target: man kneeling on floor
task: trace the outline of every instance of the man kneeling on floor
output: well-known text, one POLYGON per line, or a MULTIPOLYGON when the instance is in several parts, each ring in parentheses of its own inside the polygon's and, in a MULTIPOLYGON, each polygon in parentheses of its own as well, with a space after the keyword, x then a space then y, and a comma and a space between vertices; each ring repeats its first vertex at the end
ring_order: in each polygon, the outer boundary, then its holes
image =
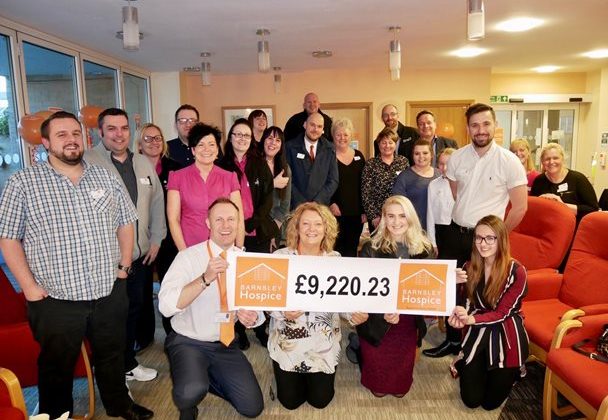
MULTIPOLYGON (((173 400, 180 412, 180 420, 196 419, 198 412, 197 406, 210 391, 231 403, 242 416, 256 417, 263 411, 263 397, 252 368, 234 340, 234 328, 235 314, 228 312, 226 296, 225 273, 227 266, 225 250, 239 250, 234 246, 238 225, 239 214, 237 206, 228 199, 220 198, 213 202, 209 208, 207 223, 210 230, 210 239, 181 251, 177 256, 163 280, 159 295, 159 309, 164 316, 172 318, 171 323, 174 331, 167 336, 165 347, 169 359, 173 386, 173 400)), ((241 323, 249 328, 262 324, 264 320, 263 312, 240 310, 235 315, 241 323)))

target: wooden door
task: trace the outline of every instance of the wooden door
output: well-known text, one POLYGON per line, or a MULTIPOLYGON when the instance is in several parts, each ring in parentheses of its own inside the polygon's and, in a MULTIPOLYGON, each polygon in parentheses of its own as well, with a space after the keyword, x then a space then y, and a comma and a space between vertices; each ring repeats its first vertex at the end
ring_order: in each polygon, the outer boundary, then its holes
POLYGON ((467 132, 466 125, 465 110, 475 101, 471 100, 450 100, 448 101, 419 101, 407 102, 406 105, 408 120, 408 125, 416 127, 416 116, 420 111, 425 110, 431 111, 435 115, 435 119, 438 128, 444 123, 451 123, 454 128, 454 134, 450 137, 457 141, 460 148, 470 142, 467 132))
POLYGON ((364 155, 366 159, 373 155, 373 148, 372 144, 373 140, 371 132, 371 112, 372 102, 365 102, 363 103, 323 103, 321 107, 322 111, 330 116, 334 120, 337 118, 344 117, 348 118, 352 121, 354 128, 353 134, 351 140, 352 145, 364 155))

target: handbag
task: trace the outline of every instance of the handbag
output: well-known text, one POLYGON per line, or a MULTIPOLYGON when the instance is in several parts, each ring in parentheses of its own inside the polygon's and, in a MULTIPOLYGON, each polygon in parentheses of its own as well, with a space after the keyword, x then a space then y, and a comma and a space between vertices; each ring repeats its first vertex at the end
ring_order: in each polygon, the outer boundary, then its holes
POLYGON ((591 339, 586 339, 581 341, 577 343, 572 346, 573 350, 590 358, 591 359, 603 362, 608 364, 608 324, 603 325, 603 330, 599 337, 597 341, 596 352, 589 352, 581 348, 590 342, 591 342, 591 339))
POLYGON ((359 337, 365 339, 369 343, 375 347, 379 346, 383 337, 390 328, 390 324, 385 320, 383 314, 369 314, 368 321, 356 326, 356 330, 359 337))

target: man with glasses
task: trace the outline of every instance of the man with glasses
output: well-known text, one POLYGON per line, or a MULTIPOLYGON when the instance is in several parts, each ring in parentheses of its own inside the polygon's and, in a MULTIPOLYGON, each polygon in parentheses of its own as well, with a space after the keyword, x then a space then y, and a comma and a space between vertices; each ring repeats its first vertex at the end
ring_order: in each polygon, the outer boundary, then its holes
POLYGON ((338 187, 338 169, 335 149, 333 144, 323 137, 324 118, 320 113, 314 113, 309 116, 304 124, 305 132, 298 135, 294 140, 287 142, 286 147, 286 158, 292 173, 292 185, 291 208, 295 209, 300 203, 313 201, 329 206, 331 198, 338 187))
MULTIPOLYGON (((472 142, 453 153, 448 164, 447 175, 455 202, 452 214, 452 222, 446 239, 445 254, 446 259, 456 259, 459 268, 470 259, 474 238, 474 229, 479 219, 489 214, 504 218, 507 205, 511 202, 511 209, 505 220, 506 227, 511 230, 519 224, 527 209, 527 179, 524 167, 516 156, 508 150, 496 144, 493 140, 496 124, 495 112, 491 106, 478 103, 470 106, 466 112, 467 130, 472 142)), ((430 357, 443 357, 449 354, 457 354, 460 349, 460 332, 446 324, 446 340, 438 347, 424 350, 423 354, 430 357)))
POLYGON ((132 153, 129 149, 130 134, 127 114, 123 109, 109 108, 100 113, 98 120, 99 133, 102 140, 98 145, 84 154, 87 162, 104 167, 121 180, 137 210, 138 221, 136 227, 131 266, 119 268, 127 275, 127 291, 129 299, 129 306, 125 352, 125 374, 127 380, 149 381, 157 377, 157 371, 140 365, 135 358, 136 327, 143 307, 145 285, 152 276, 152 266, 157 256, 161 242, 166 234, 166 227, 163 190, 158 177, 148 158, 138 153, 132 153))
POLYGON ((179 107, 175 113, 175 126, 178 133, 178 137, 167 142, 170 157, 185 167, 193 163, 194 159, 191 149, 188 145, 188 141, 187 138, 191 128, 194 125, 199 121, 199 112, 193 105, 185 104, 179 107))
MULTIPOLYGON (((382 120, 386 127, 390 129, 397 134, 398 138, 395 154, 406 157, 411 165, 412 161, 412 157, 413 143, 419 138, 419 134, 415 128, 403 125, 399 120, 399 115, 396 105, 388 104, 382 108, 381 116, 382 120)), ((374 150, 375 156, 379 156, 379 145, 374 142, 374 150)))

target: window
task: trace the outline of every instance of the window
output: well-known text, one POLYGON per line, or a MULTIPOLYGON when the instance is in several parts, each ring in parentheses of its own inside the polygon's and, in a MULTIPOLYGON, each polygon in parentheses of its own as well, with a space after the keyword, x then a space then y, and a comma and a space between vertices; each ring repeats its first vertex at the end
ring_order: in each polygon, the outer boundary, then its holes
POLYGON ((17 129, 17 110, 15 98, 15 87, 12 66, 10 37, 0 34, 0 192, 2 191, 6 182, 11 175, 23 167, 23 158, 19 135, 17 129))
POLYGON ((129 116, 129 121, 131 136, 131 150, 134 150, 133 145, 136 138, 142 125, 150 121, 148 103, 149 103, 148 80, 125 72, 123 74, 124 84, 125 110, 129 116))
MULTIPOLYGON (((84 78, 85 82, 86 100, 86 104, 100 107, 103 109, 120 106, 118 96, 118 78, 116 69, 101 65, 87 60, 83 60, 84 78)), ((100 138, 97 129, 87 130, 91 141, 92 146, 98 145, 100 138)))

